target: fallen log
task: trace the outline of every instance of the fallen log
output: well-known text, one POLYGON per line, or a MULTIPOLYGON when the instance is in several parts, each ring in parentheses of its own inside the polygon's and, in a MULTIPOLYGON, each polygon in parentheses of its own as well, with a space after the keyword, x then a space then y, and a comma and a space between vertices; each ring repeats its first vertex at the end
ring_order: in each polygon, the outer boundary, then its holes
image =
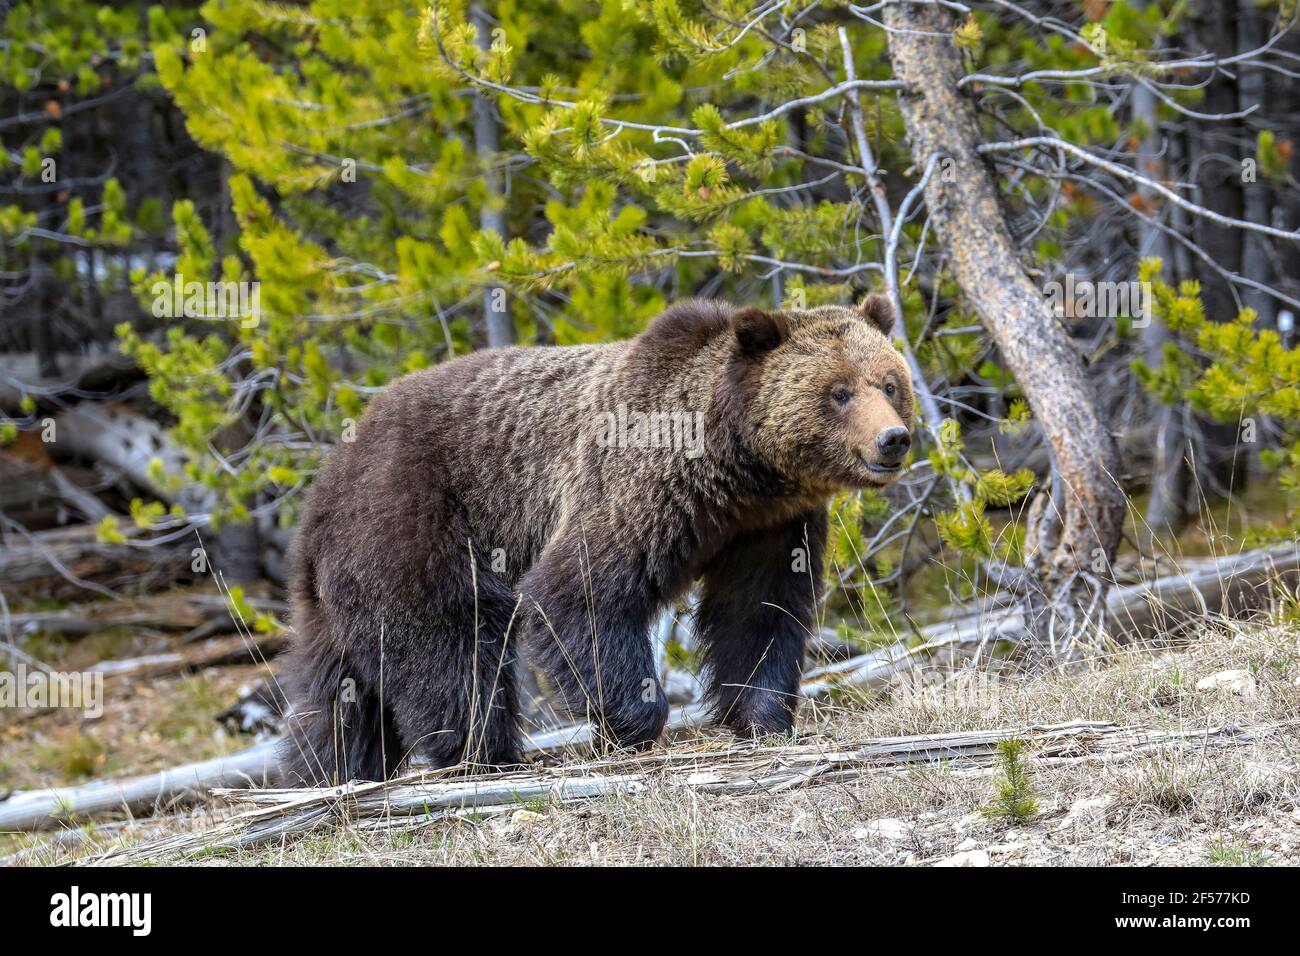
POLYGON ((106 389, 126 379, 140 375, 137 364, 113 345, 74 353, 59 353, 45 358, 33 352, 0 354, 0 408, 12 413, 17 411, 23 398, 53 399, 90 391, 106 389))
MULTIPOLYGON (((82 525, 23 534, 6 523, 0 539, 0 591, 39 590, 44 597, 63 598, 83 596, 87 590, 113 597, 115 591, 141 591, 160 588, 191 576, 191 546, 180 542, 143 548, 126 544, 101 543, 95 527, 82 525)), ((126 527, 121 532, 129 541, 145 535, 138 528, 126 527)))
MULTIPOLYGON (((9 623, 15 634, 54 633, 76 637, 114 628, 129 627, 155 630, 189 632, 180 641, 186 643, 236 630, 228 598, 218 594, 170 591, 165 593, 109 602, 88 602, 70 605, 60 610, 11 614, 9 623)), ((245 596, 245 602, 257 611, 283 615, 287 613, 287 602, 261 597, 245 596)))
POLYGON ((55 416, 53 442, 57 453, 103 462, 115 468, 137 485, 165 497, 155 481, 154 459, 161 461, 163 472, 168 475, 183 475, 184 456, 172 443, 165 429, 156 422, 121 403, 87 403, 75 405, 55 416))
POLYGON ((282 651, 288 643, 287 635, 283 631, 269 634, 239 635, 209 639, 186 647, 182 650, 116 660, 100 661, 89 669, 112 678, 153 679, 179 673, 192 673, 211 667, 245 664, 262 664, 282 651))
MULTIPOLYGON (((271 784, 280 778, 275 752, 281 738, 271 738, 230 756, 176 767, 163 772, 113 780, 97 781, 80 786, 18 792, 0 803, 0 830, 39 830, 109 812, 147 813, 204 798, 213 789, 232 786, 244 778, 271 784)), ((589 725, 579 725, 530 737, 525 749, 527 753, 536 754, 573 749, 589 745, 593 736, 589 725)), ((674 722, 678 730, 699 724, 706 714, 698 704, 693 707, 677 708, 674 722)))
MULTIPOLYGON (((1104 621, 1108 637, 1120 643, 1169 635, 1189 626, 1204 623, 1209 616, 1234 616, 1267 606, 1278 587, 1295 587, 1300 581, 1300 541, 1246 552, 1211 560, 1197 559, 1192 570, 1109 590, 1104 621)), ((805 697, 821 696, 836 686, 880 686, 939 650, 988 646, 1000 641, 1020 643, 1030 637, 1021 607, 1014 607, 980 610, 921 628, 919 641, 901 640, 890 646, 807 672, 801 689, 805 697)))
POLYGON ((0 831, 37 830, 109 812, 151 812, 159 808, 202 797, 214 788, 244 784, 258 785, 274 781, 278 772, 275 756, 276 741, 264 741, 244 751, 159 772, 117 780, 98 781, 80 786, 51 788, 17 793, 0 804, 0 831))
POLYGON ((78 518, 95 523, 112 512, 98 497, 73 479, 73 475, 89 484, 93 480, 76 469, 65 471, 53 465, 48 459, 39 457, 33 460, 18 454, 0 454, 0 512, 27 528, 39 530, 64 525, 78 518))
MULTIPOLYGON (((90 403, 85 401, 55 416, 55 446, 59 453, 100 462, 112 468, 160 500, 181 505, 189 515, 204 515, 213 511, 218 501, 213 490, 185 480, 186 454, 171 440, 166 428, 123 402, 90 403), (165 480, 158 480, 158 462, 165 480)), ((262 543, 267 545, 266 572, 273 580, 283 580, 283 557, 289 547, 289 533, 277 525, 272 515, 265 515, 250 524, 229 524, 208 543, 216 547, 210 558, 233 580, 250 581, 257 577, 262 543)))
POLYGON ((49 865, 51 855, 69 853, 84 849, 88 852, 103 844, 96 843, 96 838, 116 837, 120 839, 126 832, 147 829, 160 829, 180 823, 183 818, 183 813, 151 817, 143 821, 131 819, 96 824, 92 827, 61 830, 51 833, 44 842, 30 846, 0 858, 0 867, 23 865, 49 865))
POLYGON ((1207 615, 1237 616, 1266 607, 1277 598, 1279 588, 1294 589, 1300 581, 1300 539, 1272 547, 1244 552, 1207 562, 1198 559, 1195 567, 1182 573, 1167 575, 1150 582, 1129 585, 1113 590, 1107 602, 1106 625, 1109 632, 1120 639, 1137 639, 1173 632, 1204 620, 1207 615))

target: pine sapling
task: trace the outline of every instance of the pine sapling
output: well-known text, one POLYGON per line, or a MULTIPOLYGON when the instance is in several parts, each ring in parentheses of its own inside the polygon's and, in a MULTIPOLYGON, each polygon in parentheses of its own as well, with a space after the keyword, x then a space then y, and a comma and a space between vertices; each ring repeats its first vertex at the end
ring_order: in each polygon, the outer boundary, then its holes
POLYGON ((1038 814, 1038 805, 1023 758, 1027 742, 1022 739, 1011 739, 998 743, 999 761, 1002 777, 998 784, 993 801, 981 811, 990 818, 1005 820, 1015 823, 1027 823, 1038 814))

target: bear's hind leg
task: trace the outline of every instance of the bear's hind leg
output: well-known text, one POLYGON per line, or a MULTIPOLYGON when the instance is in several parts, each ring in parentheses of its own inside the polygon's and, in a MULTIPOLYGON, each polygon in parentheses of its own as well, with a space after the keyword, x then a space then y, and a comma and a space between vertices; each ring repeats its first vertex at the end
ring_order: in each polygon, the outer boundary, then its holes
POLYGON ((419 753, 439 768, 462 765, 468 770, 507 767, 521 763, 518 722, 515 600, 507 587, 491 573, 480 570, 473 578, 466 572, 463 591, 449 589, 446 581, 423 606, 390 616, 384 634, 384 664, 385 706, 392 714, 403 745, 403 758, 419 753))
POLYGON ((333 786, 352 780, 383 780, 395 770, 401 745, 391 715, 381 705, 376 686, 367 678, 364 656, 344 651, 337 640, 333 618, 328 609, 319 605, 311 591, 299 587, 295 596, 295 623, 299 636, 281 671, 286 696, 293 702, 292 712, 286 715, 285 738, 280 748, 280 763, 287 782, 294 786, 333 786))

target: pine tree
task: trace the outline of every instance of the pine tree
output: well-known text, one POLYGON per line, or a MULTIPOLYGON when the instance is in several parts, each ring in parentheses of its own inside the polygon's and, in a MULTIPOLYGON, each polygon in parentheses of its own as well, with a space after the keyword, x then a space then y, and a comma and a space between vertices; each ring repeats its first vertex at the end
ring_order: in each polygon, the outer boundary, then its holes
MULTIPOLYGON (((29 352, 36 356, 41 378, 57 380, 73 373, 59 364, 82 353, 87 343, 111 339, 111 323, 100 321, 103 314, 135 311, 124 281, 129 262, 165 253, 167 224, 162 196, 206 183, 211 164, 198 157, 192 143, 172 140, 161 132, 152 144, 127 135, 110 140, 101 133, 128 114, 145 129, 169 106, 157 86, 148 47, 151 26, 173 25, 189 18, 188 10, 147 10, 145 3, 131 2, 108 6, 83 0, 63 0, 59 3, 25 2, 0 6, 3 44, 0 48, 0 315, 0 353, 29 352)), ((0 409, 0 442, 13 439, 19 427, 37 428, 39 388, 0 409)))
POLYGON ((1243 457, 1258 448, 1261 463, 1277 473, 1277 486, 1285 496, 1290 523, 1274 528, 1252 528, 1248 533, 1252 540, 1278 538, 1300 530, 1300 347, 1286 347, 1276 329, 1258 329, 1254 309, 1244 307, 1232 321, 1217 322, 1206 319, 1199 282, 1185 281, 1175 288, 1160 280, 1163 262, 1150 258, 1141 264, 1140 281, 1152 283, 1155 316, 1176 336, 1165 344, 1162 364, 1153 366, 1140 358, 1133 363, 1139 379, 1156 398, 1168 404, 1186 402, 1199 411, 1237 426, 1238 448, 1243 457))

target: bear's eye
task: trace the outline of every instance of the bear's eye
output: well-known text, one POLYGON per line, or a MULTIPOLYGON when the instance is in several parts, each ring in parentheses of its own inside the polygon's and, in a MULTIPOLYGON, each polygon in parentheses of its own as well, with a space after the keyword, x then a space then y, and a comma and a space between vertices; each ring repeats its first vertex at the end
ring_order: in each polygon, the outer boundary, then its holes
POLYGON ((852 397, 852 392, 846 387, 842 385, 837 385, 832 389, 831 394, 832 399, 838 404, 842 405, 847 404, 852 397))
POLYGON ((896 388, 893 382, 887 382, 884 386, 883 390, 886 396, 893 397, 896 392, 896 388))

